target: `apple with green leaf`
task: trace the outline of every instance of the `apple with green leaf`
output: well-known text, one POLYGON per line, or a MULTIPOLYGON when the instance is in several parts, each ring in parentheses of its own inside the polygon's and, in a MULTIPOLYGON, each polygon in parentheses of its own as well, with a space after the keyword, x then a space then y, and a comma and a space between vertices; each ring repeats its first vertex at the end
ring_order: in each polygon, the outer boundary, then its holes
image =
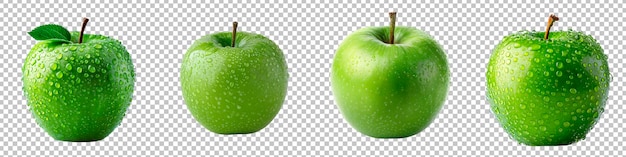
POLYGON ((286 96, 288 75, 286 61, 281 50, 272 40, 258 34, 243 32, 237 32, 237 22, 233 22, 233 32, 220 32, 207 35, 195 41, 184 55, 180 78, 184 100, 190 112, 197 121, 210 131, 220 134, 243 134, 257 132, 269 124, 277 114, 281 107, 286 96))
POLYGON ((569 31, 549 31, 554 22, 559 19, 552 14, 549 18, 545 32, 523 31, 506 36, 494 49, 487 67, 487 95, 493 112, 503 128, 514 139, 526 145, 564 145, 573 143, 585 138, 586 134, 593 128, 604 110, 608 95, 610 75, 606 56, 601 47, 594 38, 581 32, 569 31))
POLYGON ((22 70, 23 91, 31 111, 37 123, 51 136, 55 139, 65 141, 93 141, 100 140, 106 137, 120 124, 131 101, 134 88, 135 74, 134 69, 130 55, 120 41, 101 35, 83 34, 88 20, 85 18, 80 32, 70 32, 61 26, 52 24, 40 26, 29 32, 30 36, 39 41, 31 50, 26 57, 22 70))
POLYGON ((398 138, 411 136, 425 129, 435 118, 443 104, 447 94, 450 74, 445 53, 439 44, 429 35, 423 31, 410 27, 395 27, 396 13, 392 11, 390 27, 367 27, 359 29, 348 36, 339 47, 334 58, 331 75, 332 90, 337 104, 345 119, 358 131, 369 136, 379 138, 398 138))

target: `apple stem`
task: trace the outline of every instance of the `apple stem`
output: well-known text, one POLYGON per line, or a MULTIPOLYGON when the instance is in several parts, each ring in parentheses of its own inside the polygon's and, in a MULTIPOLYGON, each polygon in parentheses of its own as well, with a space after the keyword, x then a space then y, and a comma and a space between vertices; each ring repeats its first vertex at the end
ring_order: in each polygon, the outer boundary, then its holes
POLYGON ((83 18, 83 20, 80 32, 79 39, 79 44, 82 43, 83 39, 84 31, 89 20, 88 18, 83 18))
POLYGON ((550 30, 554 22, 559 20, 559 18, 553 14, 550 14, 547 24, 545 33, 544 38, 546 40, 548 40, 549 36, 550 30))
POLYGON ((236 35, 238 23, 235 21, 234 23, 233 21, 232 36, 231 47, 235 47, 236 35))
POLYGON ((389 13, 390 19, 390 37, 389 44, 394 44, 394 37, 395 39, 394 35, 396 19, 396 12, 391 12, 389 13))

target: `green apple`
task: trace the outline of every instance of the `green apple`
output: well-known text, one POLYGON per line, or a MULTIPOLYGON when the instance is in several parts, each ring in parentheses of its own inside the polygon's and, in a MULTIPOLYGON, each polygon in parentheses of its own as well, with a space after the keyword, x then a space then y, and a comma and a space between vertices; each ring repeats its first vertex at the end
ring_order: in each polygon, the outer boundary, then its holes
POLYGON ((180 78, 184 100, 190 112, 197 121, 210 131, 220 134, 241 134, 257 132, 269 124, 277 114, 281 107, 286 95, 288 75, 286 61, 280 48, 271 40, 261 35, 244 32, 236 32, 236 23, 235 21, 232 34, 228 32, 219 32, 205 36, 195 41, 184 55, 180 78))
POLYGON ((607 57, 600 46, 593 37, 574 31, 549 31, 553 21, 558 20, 555 16, 551 15, 546 32, 523 31, 506 36, 494 49, 489 62, 486 75, 487 83, 487 95, 493 112, 503 128, 514 139, 526 145, 564 145, 573 143, 584 138, 598 120, 603 111, 607 99, 610 77, 607 61, 607 57))
POLYGON ((337 104, 345 119, 358 131, 369 136, 379 138, 398 138, 411 136, 423 130, 431 123, 438 113, 447 95, 449 80, 449 71, 445 53, 437 42, 425 32, 411 27, 395 27, 395 12, 391 12, 391 27, 367 27, 359 29, 348 36, 339 47, 334 58, 331 75, 332 90, 337 104))
POLYGON ((55 139, 65 141, 91 141, 100 140, 106 137, 119 125, 125 114, 127 108, 130 104, 134 87, 134 68, 129 54, 118 40, 106 36, 86 34, 82 33, 88 20, 84 19, 83 26, 81 32, 70 32, 61 26, 55 25, 43 25, 28 33, 34 38, 40 41, 31 50, 26 57, 22 70, 23 91, 27 99, 28 105, 37 123, 51 136, 55 139))

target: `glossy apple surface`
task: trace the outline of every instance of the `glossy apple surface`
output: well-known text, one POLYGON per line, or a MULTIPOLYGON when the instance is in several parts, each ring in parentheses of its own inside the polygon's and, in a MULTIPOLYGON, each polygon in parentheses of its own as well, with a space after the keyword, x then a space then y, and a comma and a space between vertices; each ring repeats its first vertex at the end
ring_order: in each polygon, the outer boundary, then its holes
POLYGON ((390 27, 366 27, 358 30, 349 35, 339 47, 334 58, 331 75, 332 87, 336 102, 344 117, 356 130, 368 136, 382 138, 394 138, 411 136, 425 129, 435 118, 444 102, 447 94, 449 79, 449 71, 445 53, 437 42, 430 36, 423 31, 408 27, 395 27, 395 44, 386 43, 389 39, 390 27))
POLYGON ((604 110, 607 99, 610 77, 607 61, 607 57, 598 43, 590 36, 580 32, 568 31, 562 31, 550 32, 549 39, 544 41, 544 32, 535 32, 523 31, 505 37, 494 49, 487 68, 487 95, 493 112, 502 126, 515 140, 528 145, 559 145, 570 144, 585 138, 586 134, 591 130, 604 110))
POLYGON ((49 40, 39 41, 31 50, 26 58, 22 69, 23 75, 22 79, 24 93, 28 101, 28 105, 36 121, 49 135, 58 140, 69 141, 93 141, 102 139, 109 135, 121 122, 131 102, 134 88, 135 74, 133 65, 129 54, 120 41, 105 36, 85 34, 83 43, 77 43, 79 32, 72 32, 72 43, 49 40))
POLYGON ((235 134, 252 133, 260 130, 270 123, 280 110, 286 95, 288 76, 286 62, 282 52, 274 42, 261 35, 243 32, 237 32, 236 47, 231 47, 231 32, 222 32, 209 35, 196 40, 184 55, 180 78, 184 99, 190 112, 197 121, 210 131, 221 134, 235 134))

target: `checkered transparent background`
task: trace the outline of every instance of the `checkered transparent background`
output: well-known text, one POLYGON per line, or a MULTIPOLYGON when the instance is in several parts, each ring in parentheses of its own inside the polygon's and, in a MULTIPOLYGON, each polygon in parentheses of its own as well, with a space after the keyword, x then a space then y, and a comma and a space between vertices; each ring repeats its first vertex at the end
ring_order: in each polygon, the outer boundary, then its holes
POLYGON ((146 0, 134 0, 130 2, 115 0, 80 2, 65 2, 57 0, 47 0, 43 2, 0 2, 1 37, 0 82, 0 152, 1 156, 34 156, 55 155, 90 156, 175 156, 210 155, 239 156, 243 155, 266 156, 396 156, 414 155, 433 156, 619 156, 625 154, 624 105, 623 53, 624 45, 624 2, 617 0, 565 2, 567 1, 502 2, 495 0, 479 0, 469 3, 436 0, 379 2, 371 0, 364 2, 338 2, 331 0, 316 3, 287 0, 249 0, 231 3, 227 0, 182 2, 154 2, 146 0), (543 30, 549 13, 554 13, 563 19, 555 24, 553 30, 574 29, 593 35, 600 43, 608 56, 613 79, 605 113, 585 140, 568 146, 546 147, 523 146, 510 139, 491 114, 485 94, 485 70, 492 48, 506 35, 519 30, 543 30), (334 102, 329 81, 331 62, 336 49, 345 36, 361 27, 388 25, 388 11, 398 11, 398 25, 416 27, 430 33, 446 50, 452 74, 449 95, 438 117, 426 130, 412 137, 400 139, 374 139, 358 133, 345 122, 334 102), (79 29, 82 16, 91 18, 86 33, 109 35, 122 41, 132 56, 137 74, 134 98, 121 125, 105 139, 97 142, 77 143, 55 141, 37 126, 29 111, 22 93, 21 66, 29 50, 36 42, 26 34, 34 27, 49 23, 61 24, 72 30, 79 29), (204 35, 218 31, 229 31, 232 21, 239 21, 239 30, 263 34, 276 42, 286 55, 290 76, 288 92, 284 106, 272 123, 258 133, 244 135, 220 135, 209 132, 194 120, 184 105, 179 82, 179 69, 183 54, 192 42, 204 35))

